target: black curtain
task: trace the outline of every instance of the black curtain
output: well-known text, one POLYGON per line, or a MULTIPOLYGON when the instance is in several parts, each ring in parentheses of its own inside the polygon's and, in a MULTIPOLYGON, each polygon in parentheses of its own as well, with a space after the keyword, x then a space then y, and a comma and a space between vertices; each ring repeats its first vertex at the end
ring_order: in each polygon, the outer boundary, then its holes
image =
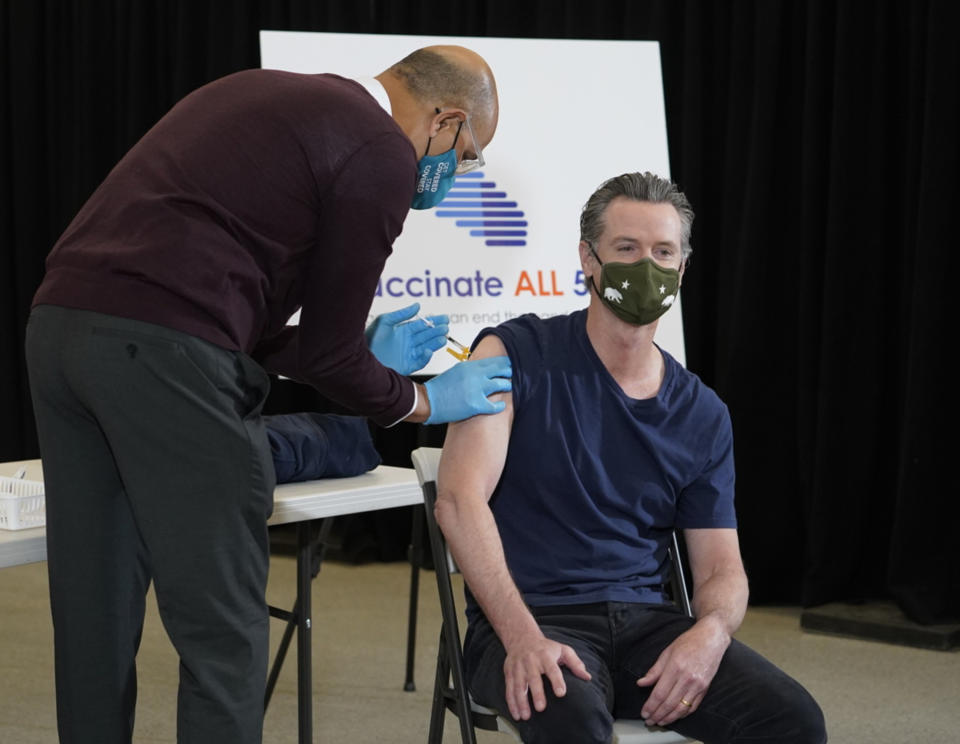
MULTIPOLYGON (((44 257, 77 209, 125 151, 181 96, 212 78, 259 64, 259 29, 482 36, 655 40, 661 45, 672 175, 696 208, 693 261, 685 279, 683 313, 688 365, 730 405, 735 428, 741 539, 755 603, 895 598, 910 617, 923 622, 960 618, 960 562, 953 555, 960 528, 952 461, 958 405, 948 359, 956 338, 950 285, 957 275, 957 243, 949 226, 958 198, 960 111, 960 22, 952 0, 902 2, 691 0, 509 1, 267 0, 2 0, 0 16, 0 98, 2 277, 0 281, 0 460, 38 456, 22 356, 23 334, 31 296, 42 276, 44 257)), ((406 465, 411 446, 442 443, 442 431, 409 425, 376 435, 386 461, 406 465)), ((613 136, 630 146, 630 128, 612 100, 563 157, 587 157, 592 138, 613 136)), ((279 384, 272 398, 273 411, 323 406, 313 393, 279 384)))

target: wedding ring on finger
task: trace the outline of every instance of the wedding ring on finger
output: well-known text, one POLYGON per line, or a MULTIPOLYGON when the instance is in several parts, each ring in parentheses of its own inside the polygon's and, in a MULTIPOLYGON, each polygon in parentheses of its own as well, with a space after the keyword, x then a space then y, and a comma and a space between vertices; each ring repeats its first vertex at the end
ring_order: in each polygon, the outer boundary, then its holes
POLYGON ((688 707, 692 707, 692 703, 688 701, 684 698, 682 698, 681 697, 680 704, 685 706, 688 707))

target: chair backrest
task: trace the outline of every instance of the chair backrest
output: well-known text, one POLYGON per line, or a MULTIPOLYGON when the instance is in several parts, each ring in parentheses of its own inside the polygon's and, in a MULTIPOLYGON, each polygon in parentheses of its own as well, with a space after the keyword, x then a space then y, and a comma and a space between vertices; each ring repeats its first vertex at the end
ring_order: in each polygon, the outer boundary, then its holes
MULTIPOLYGON (((509 719, 498 715, 496 711, 477 704, 470 697, 465 681, 458 617, 450 575, 458 570, 435 519, 434 510, 437 494, 437 475, 442 448, 420 447, 412 452, 412 459, 424 497, 425 511, 441 606, 442 620, 428 744, 441 744, 445 714, 448 709, 458 717, 463 744, 476 744, 475 728, 511 734, 518 742, 521 738, 509 719)), ((614 741, 618 744, 680 744, 691 740, 672 731, 647 727, 642 721, 621 719, 614 722, 614 741)), ((671 595, 687 614, 691 613, 677 537, 674 532, 670 549, 672 568, 671 595)))
MULTIPOLYGON (((427 515, 428 529, 432 530, 435 525, 433 510, 436 498, 436 485, 437 475, 442 449, 435 447, 420 447, 413 451, 411 456, 421 489, 424 490, 425 509, 428 513, 427 515)), ((443 546, 448 573, 457 573, 459 570, 447 547, 441 532, 438 536, 443 546)), ((432 555, 434 562, 439 559, 439 555, 432 555)))

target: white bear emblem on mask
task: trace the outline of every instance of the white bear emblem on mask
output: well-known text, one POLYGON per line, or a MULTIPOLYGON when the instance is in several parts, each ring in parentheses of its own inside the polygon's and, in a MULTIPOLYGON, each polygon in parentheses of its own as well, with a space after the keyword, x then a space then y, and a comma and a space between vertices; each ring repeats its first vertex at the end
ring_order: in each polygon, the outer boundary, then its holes
POLYGON ((618 303, 618 304, 622 302, 623 298, 622 294, 614 288, 610 287, 606 287, 604 290, 604 297, 609 301, 613 301, 618 303))

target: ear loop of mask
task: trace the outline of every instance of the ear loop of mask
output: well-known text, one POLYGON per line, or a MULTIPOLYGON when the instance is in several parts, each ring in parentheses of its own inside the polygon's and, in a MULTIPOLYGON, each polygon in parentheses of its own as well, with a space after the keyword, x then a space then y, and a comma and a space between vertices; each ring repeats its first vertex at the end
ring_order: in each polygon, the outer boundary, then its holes
MULTIPOLYGON (((602 269, 603 264, 590 241, 586 241, 589 248, 595 259, 602 269)), ((593 275, 589 276, 590 285, 596 294, 598 298, 603 299, 599 292, 594 281, 593 275)))

